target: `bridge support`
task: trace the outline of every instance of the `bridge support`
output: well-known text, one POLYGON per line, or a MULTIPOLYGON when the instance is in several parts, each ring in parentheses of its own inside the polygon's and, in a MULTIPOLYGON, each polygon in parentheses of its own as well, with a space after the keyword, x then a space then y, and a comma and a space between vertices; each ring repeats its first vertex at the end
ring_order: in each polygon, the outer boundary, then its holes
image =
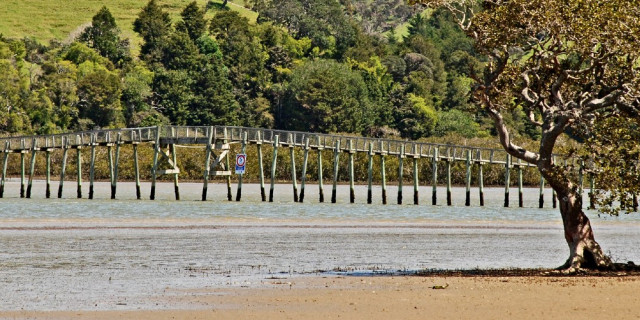
POLYGON ((274 138, 273 145, 273 152, 271 168, 270 187, 269 198, 269 202, 273 202, 274 191, 275 183, 276 168, 277 162, 277 154, 279 142, 279 137, 277 134, 274 138))
POLYGON ((543 208, 544 206, 544 194, 545 180, 543 176, 541 174, 540 179, 539 198, 539 208, 543 208))
MULTIPOLYGON (((238 181, 238 183, 236 195, 236 200, 237 202, 241 200, 242 193, 243 175, 244 174, 239 174, 238 181)), ((247 133, 248 132, 244 132, 241 147, 241 153, 244 154, 246 153, 247 133)))
POLYGON ((50 176, 51 168, 51 152, 48 148, 45 153, 46 161, 46 187, 45 196, 48 200, 49 199, 51 195, 51 174, 50 176))
POLYGON ((480 206, 484 206, 484 189, 483 172, 482 155, 480 150, 478 150, 477 153, 478 176, 479 196, 479 200, 480 206))
POLYGON ((7 168, 8 164, 9 156, 9 141, 7 141, 6 143, 5 141, 4 158, 2 174, 2 177, 0 181, 0 198, 3 198, 4 194, 5 185, 7 168))
POLYGON ((419 178, 418 163, 420 155, 419 156, 418 150, 418 146, 414 144, 413 151, 413 175, 414 191, 414 195, 413 197, 414 201, 414 205, 418 205, 419 203, 419 178))
POLYGON ((296 174, 295 155, 294 149, 295 143, 295 141, 293 141, 293 135, 289 133, 288 138, 289 150, 291 166, 291 174, 293 193, 294 202, 298 202, 297 180, 296 174))
MULTIPOLYGON (((557 208, 557 195, 554 189, 552 189, 552 208, 557 208)), ((552 161, 555 166, 556 161, 556 157, 554 156, 553 155, 552 161)))
POLYGON ((336 203, 337 183, 338 179, 339 167, 339 162, 340 144, 340 140, 337 140, 335 144, 334 153, 333 177, 332 194, 331 199, 331 203, 336 203))
POLYGON ((31 150, 31 154, 30 171, 26 195, 27 198, 31 198, 31 195, 33 180, 35 172, 36 149, 36 138, 32 139, 31 150))
POLYGON ((68 142, 63 136, 62 142, 63 154, 62 163, 62 167, 60 176, 60 180, 58 190, 58 198, 62 198, 65 175, 67 159, 68 147, 68 142))
POLYGON ((301 186, 299 200, 302 203, 304 200, 305 191, 306 179, 307 171, 308 159, 309 149, 310 151, 309 142, 309 137, 305 137, 304 142, 304 151, 303 162, 301 182, 301 186))
POLYGON ((398 156, 398 189, 397 200, 397 204, 402 204, 403 200, 402 187, 403 189, 403 172, 404 174, 403 162, 405 155, 405 147, 403 143, 400 147, 400 152, 398 156))
POLYGON ((322 203, 324 202, 324 197, 323 178, 323 171, 322 156, 322 152, 324 149, 321 144, 320 141, 320 137, 317 137, 318 147, 317 151, 318 153, 318 176, 319 198, 319 202, 322 203))
POLYGON ((438 147, 433 148, 432 167, 432 205, 436 205, 437 203, 437 182, 438 160, 438 147))
POLYGON ((518 177, 518 199, 519 207, 522 208, 523 206, 523 171, 521 161, 522 160, 518 159, 517 167, 518 177))
POLYGON ((471 202, 470 200, 471 192, 471 151, 469 148, 466 153, 466 174, 465 179, 466 185, 465 202, 465 206, 470 206, 471 202))
POLYGON ((133 147, 134 167, 135 182, 136 188, 136 199, 139 200, 141 199, 141 194, 140 177, 139 173, 138 152, 138 142, 133 142, 132 147, 133 147))
POLYGON ((81 151, 82 147, 77 145, 76 150, 77 170, 77 197, 78 199, 82 198, 82 158, 81 151))
POLYGON ((348 140, 349 164, 349 176, 350 186, 350 203, 354 203, 355 201, 355 197, 354 178, 354 157, 355 151, 353 148, 353 142, 352 140, 348 140))
POLYGON ((88 199, 94 199, 94 190, 95 168, 95 155, 96 157, 95 149, 97 144, 96 143, 96 138, 95 134, 92 134, 90 140, 90 147, 91 145, 90 153, 89 186, 89 192, 88 199))
MULTIPOLYGON (((20 189, 20 198, 25 198, 25 154, 27 151, 25 150, 21 150, 20 153, 20 166, 21 170, 20 189)), ((24 139, 23 141, 23 149, 24 149, 24 139)))
POLYGON ((452 195, 451 190, 452 192, 451 173, 451 166, 452 160, 450 152, 450 148, 447 148, 447 158, 445 159, 446 163, 446 176, 447 182, 446 189, 447 205, 450 206, 452 205, 452 195))
POLYGON ((367 204, 371 204, 372 202, 372 189, 373 167, 373 142, 369 142, 368 161, 368 178, 367 199, 367 204))
POLYGON ((386 174, 385 163, 385 159, 384 142, 380 140, 380 152, 381 174, 381 182, 382 196, 382 204, 386 205, 387 204, 386 183, 386 174))
POLYGON ((510 181, 511 155, 507 154, 505 162, 505 182, 504 203, 504 207, 509 207, 509 197, 510 181))
POLYGON ((261 193, 261 199, 263 202, 266 201, 266 196, 264 180, 263 156, 262 151, 262 142, 263 144, 259 131, 256 138, 257 151, 258 157, 259 173, 259 177, 261 193))

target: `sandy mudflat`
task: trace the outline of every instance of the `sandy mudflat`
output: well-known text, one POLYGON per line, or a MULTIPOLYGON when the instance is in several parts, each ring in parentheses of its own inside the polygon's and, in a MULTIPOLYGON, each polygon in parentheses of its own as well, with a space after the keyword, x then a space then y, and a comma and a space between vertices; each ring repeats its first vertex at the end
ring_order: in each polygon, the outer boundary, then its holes
POLYGON ((168 297, 156 297, 158 304, 167 307, 173 304, 194 306, 177 310, 125 310, 97 311, 35 312, 30 311, 0 312, 0 319, 339 319, 569 319, 637 319, 640 315, 640 276, 608 277, 447 277, 441 276, 431 277, 340 277, 336 276, 322 277, 317 276, 269 280, 266 286, 259 287, 206 289, 179 292, 168 297), (448 285, 446 289, 433 289, 432 286, 448 285))

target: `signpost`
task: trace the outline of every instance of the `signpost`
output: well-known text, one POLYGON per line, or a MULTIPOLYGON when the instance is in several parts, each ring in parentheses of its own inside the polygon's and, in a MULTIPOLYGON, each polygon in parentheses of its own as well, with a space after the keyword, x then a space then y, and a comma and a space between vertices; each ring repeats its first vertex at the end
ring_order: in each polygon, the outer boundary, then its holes
POLYGON ((235 173, 238 174, 243 174, 245 173, 246 161, 246 154, 237 154, 236 156, 236 160, 235 173))

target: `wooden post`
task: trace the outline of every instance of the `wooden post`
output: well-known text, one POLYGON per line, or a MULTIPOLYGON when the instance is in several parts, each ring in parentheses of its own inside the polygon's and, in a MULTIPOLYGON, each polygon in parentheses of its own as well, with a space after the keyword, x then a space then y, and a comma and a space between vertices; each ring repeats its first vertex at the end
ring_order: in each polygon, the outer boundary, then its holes
POLYGON ((419 203, 419 180, 418 163, 420 156, 418 152, 418 145, 414 144, 413 151, 413 174, 414 194, 413 198, 414 200, 414 205, 418 205, 419 203))
MULTIPOLYGON (((236 201, 240 201, 241 200, 242 190, 243 178, 243 174, 239 174, 238 181, 237 191, 236 196, 236 201)), ((241 145, 241 152, 242 154, 246 154, 246 146, 248 137, 248 133, 244 130, 241 145)))
POLYGON ((60 181, 58 191, 58 198, 62 198, 64 180, 65 176, 67 157, 68 148, 67 145, 68 141, 67 141, 64 136, 62 139, 62 143, 63 155, 61 173, 60 177, 60 181))
POLYGON ((47 149, 45 152, 46 162, 46 188, 45 195, 47 199, 50 198, 51 194, 51 178, 50 174, 51 164, 51 153, 52 152, 47 149))
POLYGON ((522 166, 521 159, 518 159, 517 169, 518 175, 518 199, 519 207, 522 208, 523 206, 523 179, 522 166))
POLYGON ((290 155, 291 167, 291 174, 293 193, 294 202, 298 202, 297 180, 296 173, 295 158, 294 147, 295 141, 293 141, 293 135, 289 132, 288 138, 290 155))
POLYGON ((156 126, 156 132, 154 150, 153 163, 151 171, 152 181, 151 180, 151 185, 150 200, 155 200, 156 180, 157 176, 158 160, 158 155, 160 151, 160 126, 156 126))
POLYGON ((447 148, 446 169, 447 187, 446 185, 447 201, 447 205, 450 206, 452 205, 452 201, 451 170, 451 166, 452 162, 451 153, 450 154, 451 149, 447 148))
MULTIPOLYGON (((557 197, 555 189, 552 188, 552 206, 554 209, 557 208, 557 197)), ((556 163, 556 158, 554 155, 552 158, 553 165, 557 164, 556 163)))
POLYGON ((27 198, 31 198, 31 194, 33 179, 35 172, 36 149, 36 143, 37 143, 35 138, 32 139, 31 152, 30 173, 27 188, 26 196, 27 198))
POLYGON ((373 160, 373 142, 369 142, 368 163, 368 178, 367 199, 367 204, 371 204, 372 202, 372 190, 373 160))
POLYGON ((436 205, 437 203, 437 179, 438 157, 439 159, 438 152, 438 147, 433 148, 432 167, 432 205, 436 205))
POLYGON ((177 169, 177 154, 175 144, 170 144, 169 147, 170 152, 172 155, 172 160, 174 167, 174 174, 173 172, 174 180, 174 188, 175 200, 180 200, 179 181, 179 172, 177 169))
POLYGON ((136 188, 136 199, 139 200, 141 199, 141 193, 140 178, 139 173, 138 152, 138 144, 137 142, 133 142, 132 147, 133 147, 134 167, 135 182, 136 188))
MULTIPOLYGON (((231 179, 231 175, 228 175, 226 179, 227 187, 227 197, 228 201, 232 201, 233 196, 232 198, 231 179)), ((225 127, 223 131, 224 139, 224 144, 228 144, 229 143, 228 134, 227 128, 225 127)), ((231 171, 230 164, 230 154, 229 152, 225 158, 226 164, 226 169, 230 171, 231 171)))
POLYGON ((590 183, 589 202, 589 209, 595 209, 595 201, 594 203, 595 197, 595 176, 593 172, 591 173, 590 174, 590 183))
POLYGON ((349 168, 350 190, 350 203, 354 203, 355 202, 355 198, 354 177, 354 155, 355 151, 353 149, 353 142, 350 138, 350 140, 348 140, 349 158, 349 168))
POLYGON ((539 208, 543 208, 544 206, 544 194, 545 180, 543 176, 541 174, 540 178, 540 182, 539 199, 539 208))
POLYGON ((111 187, 110 197, 111 199, 115 199, 116 189, 115 191, 114 182, 114 171, 115 171, 113 158, 112 147, 110 141, 110 133, 106 136, 108 137, 107 141, 108 141, 107 147, 108 155, 108 160, 110 179, 110 189, 111 187))
POLYGON ((24 139, 22 139, 21 142, 21 147, 20 154, 21 166, 20 164, 21 170, 21 177, 20 182, 21 180, 20 186, 21 184, 20 191, 20 198, 24 198, 25 196, 25 148, 24 139))
POLYGON ((259 170, 259 177, 261 192, 261 199, 263 202, 266 201, 266 195, 264 181, 263 159, 262 150, 262 139, 259 131, 257 134, 256 141, 258 158, 259 170))
POLYGON ((338 139, 335 144, 334 155, 333 177, 333 181, 332 192, 331 201, 332 203, 336 203, 337 182, 338 180, 339 161, 340 145, 340 140, 338 139))
POLYGON ((403 165, 403 160, 405 156, 405 147, 403 143, 400 148, 400 151, 398 157, 398 163, 399 161, 398 170, 398 189, 397 200, 397 204, 402 204, 403 200, 402 187, 403 189, 403 174, 404 170, 403 165))
POLYGON ((317 151, 318 153, 318 176, 319 198, 319 202, 322 203, 324 202, 324 198, 323 179, 323 175, 322 154, 323 149, 324 151, 324 146, 320 141, 320 137, 317 137, 317 141, 318 147, 317 151))
POLYGON ((382 187, 381 185, 382 193, 382 204, 387 205, 386 180, 385 158, 384 143, 383 141, 380 141, 380 150, 381 172, 381 181, 382 187))
POLYGON ((511 155, 507 154, 505 164, 505 186, 504 203, 504 207, 509 207, 509 198, 510 178, 510 173, 511 155))
POLYGON ((82 160, 81 151, 82 147, 79 143, 76 147, 76 151, 77 173, 77 198, 82 198, 82 160))
POLYGON ((279 142, 279 137, 277 134, 274 138, 273 145, 273 154, 271 168, 271 180, 269 198, 269 202, 273 202, 273 198, 275 182, 276 169, 277 159, 277 153, 279 142))
POLYGON ((5 141, 4 155, 4 159, 3 166, 2 177, 0 181, 0 198, 3 198, 4 194, 6 175, 8 165, 9 155, 9 141, 5 141))
POLYGON ((310 151, 309 142, 309 137, 305 137, 304 144, 304 151, 303 162, 301 182, 301 186, 299 200, 301 203, 304 201, 304 197, 306 180, 307 170, 308 159, 309 149, 310 151))
POLYGON ((477 153, 478 176, 479 196, 479 198, 480 206, 484 206, 484 195, 483 170, 482 155, 481 150, 478 150, 477 153))
POLYGON ((89 194, 88 198, 93 200, 94 196, 94 190, 95 168, 95 155, 96 139, 95 134, 92 134, 90 140, 91 144, 90 161, 90 171, 89 194))
POLYGON ((465 202, 465 206, 470 206, 471 183, 471 151, 469 148, 466 153, 466 177, 465 175, 466 181, 466 189, 465 202))
POLYGON ((206 201, 207 196, 208 184, 210 173, 211 168, 210 161, 211 156, 213 147, 212 145, 215 127, 211 126, 207 128, 207 144, 205 154, 205 162, 204 167, 205 165, 203 176, 203 187, 201 200, 206 201))

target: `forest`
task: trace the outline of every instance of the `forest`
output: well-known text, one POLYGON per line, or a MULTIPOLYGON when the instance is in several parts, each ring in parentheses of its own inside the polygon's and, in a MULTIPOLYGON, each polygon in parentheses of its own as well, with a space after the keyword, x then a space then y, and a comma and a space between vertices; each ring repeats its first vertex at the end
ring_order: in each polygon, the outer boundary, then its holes
MULTIPOLYGON (((114 17, 106 6, 97 12, 90 23, 67 41, 52 40, 47 46, 26 35, 21 39, 0 37, 0 135, 44 134, 105 128, 165 125, 232 125, 410 139, 451 136, 464 138, 485 137, 493 134, 488 117, 470 107, 470 70, 481 67, 485 59, 474 51, 474 44, 443 10, 428 10, 402 2, 346 0, 287 0, 255 1, 247 5, 259 15, 255 22, 228 8, 227 3, 209 2, 205 7, 193 2, 182 9, 179 19, 172 20, 159 1, 151 0, 139 11, 132 28, 143 39, 138 49, 132 50, 131 40, 123 37, 114 17), (396 34, 396 26, 407 23, 406 34, 396 34)), ((535 137, 539 132, 517 120, 526 115, 516 109, 507 118, 520 135, 535 137)))

